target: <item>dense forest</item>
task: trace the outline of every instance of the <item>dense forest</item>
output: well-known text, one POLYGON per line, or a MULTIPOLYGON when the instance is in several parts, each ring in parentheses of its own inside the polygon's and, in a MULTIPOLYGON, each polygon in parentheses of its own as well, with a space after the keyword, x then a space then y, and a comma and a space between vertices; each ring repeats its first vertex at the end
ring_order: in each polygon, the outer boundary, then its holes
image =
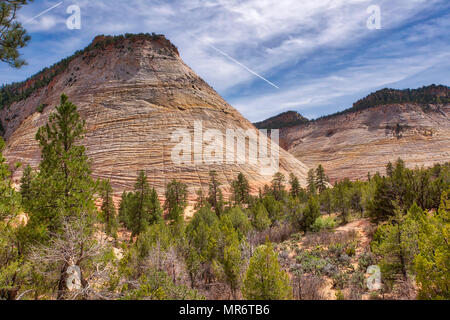
POLYGON ((408 169, 401 159, 386 165, 386 172, 368 176, 367 181, 340 181, 331 186, 322 166, 309 170, 307 188, 301 187, 295 175, 275 174, 271 183, 252 195, 248 180, 242 173, 233 178, 230 199, 225 200, 216 172, 211 171, 208 194, 198 190, 193 217, 184 217, 188 203, 187 185, 174 179, 167 186, 162 204, 154 188, 149 187, 145 171, 140 171, 133 191, 124 191, 118 207, 114 204, 110 181, 94 181, 91 177, 90 161, 81 142, 85 124, 74 105, 63 94, 60 105, 36 135, 43 155, 38 171, 25 166, 19 191, 13 189, 10 170, 4 157, 0 155, 0 299, 304 299, 325 299, 321 289, 328 280, 334 299, 450 299, 450 164, 435 165, 431 168, 408 169), (375 265, 380 266, 382 285, 376 290, 368 291, 365 276, 367 270, 375 265), (349 226, 363 222, 368 226, 367 237, 369 244, 363 247, 361 235, 349 226))

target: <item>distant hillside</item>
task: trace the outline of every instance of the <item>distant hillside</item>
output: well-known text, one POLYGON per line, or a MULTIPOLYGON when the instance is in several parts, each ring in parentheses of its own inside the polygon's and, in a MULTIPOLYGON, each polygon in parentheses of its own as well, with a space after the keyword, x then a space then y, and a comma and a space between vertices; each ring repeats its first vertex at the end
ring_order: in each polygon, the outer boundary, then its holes
POLYGON ((363 110, 374 107, 392 104, 398 104, 413 103, 425 106, 429 104, 446 104, 450 103, 450 88, 446 86, 432 84, 434 85, 426 86, 416 89, 406 89, 402 90, 385 88, 370 94, 366 97, 355 102, 351 108, 315 119, 315 121, 322 119, 363 110))
POLYGON ((263 121, 255 123, 253 124, 259 129, 278 129, 282 128, 291 127, 307 123, 310 121, 301 115, 297 112, 293 111, 288 111, 263 121))

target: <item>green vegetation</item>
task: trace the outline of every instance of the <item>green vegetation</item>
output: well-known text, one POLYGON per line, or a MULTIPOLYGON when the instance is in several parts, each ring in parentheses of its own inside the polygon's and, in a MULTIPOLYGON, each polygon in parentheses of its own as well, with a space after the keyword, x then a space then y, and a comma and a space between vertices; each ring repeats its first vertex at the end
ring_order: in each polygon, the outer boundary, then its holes
POLYGON ((290 127, 308 123, 309 121, 308 119, 302 116, 298 113, 294 111, 288 111, 260 122, 254 123, 255 127, 259 129, 278 129, 290 127))
MULTIPOLYGON (((208 192, 198 191, 193 217, 188 218, 183 215, 188 205, 188 186, 176 180, 167 183, 163 207, 155 189, 150 187, 145 171, 138 172, 133 192, 122 192, 118 211, 114 204, 114 191, 109 181, 93 181, 85 149, 80 143, 85 129, 76 107, 62 94, 60 104, 50 116, 47 124, 39 129, 36 138, 41 146, 42 160, 37 171, 25 166, 19 193, 12 187, 11 174, 4 158, 0 153, 0 299, 104 299, 241 299, 321 299, 326 277, 338 299, 360 299, 367 292, 365 276, 368 267, 375 264, 381 267, 383 288, 372 298, 410 297, 414 281, 418 288, 418 297, 424 299, 449 299, 450 250, 448 245, 449 221, 450 164, 446 163, 428 168, 408 169, 401 159, 386 165, 386 175, 376 174, 367 181, 351 181, 347 179, 330 185, 322 166, 312 169, 308 176, 308 185, 303 188, 293 173, 289 175, 289 190, 283 173, 275 173, 271 183, 252 196, 248 180, 243 173, 237 174, 231 184, 232 195, 228 202, 223 196, 217 172, 211 170, 208 192), (363 230, 350 229, 348 223, 368 223, 369 217, 373 222, 365 240, 360 237, 363 230), (21 223, 24 211, 30 220, 21 223), (360 245, 363 239, 366 243, 363 252, 360 245), (67 289, 67 283, 72 284, 72 290, 67 289)), ((0 151, 5 144, 0 139, 0 151)))
POLYGON ((112 196, 113 194, 113 190, 109 181, 110 180, 105 180, 100 183, 100 196, 102 203, 100 210, 100 214, 101 220, 105 225, 105 233, 112 237, 116 239, 117 237, 118 222, 116 208, 114 204, 112 196))
POLYGON ((47 105, 45 104, 40 104, 37 109, 37 110, 39 113, 43 113, 43 112, 47 105))
POLYGON ((160 203, 155 188, 150 189, 145 172, 144 171, 140 171, 134 187, 134 191, 125 195, 125 203, 121 204, 121 218, 127 228, 131 230, 133 236, 138 235, 146 229, 151 224, 156 223, 162 219, 162 212, 160 203))
MULTIPOLYGON (((323 116, 316 119, 309 120, 294 111, 288 111, 260 122, 254 123, 255 127, 259 129, 276 129, 287 128, 337 116, 355 112, 383 105, 411 103, 421 105, 424 111, 429 110, 428 105, 433 104, 437 105, 450 103, 450 88, 445 85, 432 85, 414 89, 408 89, 402 90, 385 88, 370 94, 366 97, 355 102, 352 107, 332 114, 323 116)), ((398 126, 395 130, 402 130, 398 126)))
POLYGON ((271 243, 267 241, 267 243, 257 248, 255 253, 250 260, 250 264, 244 281, 243 294, 246 299, 253 300, 281 300, 290 299, 292 296, 292 290, 289 283, 289 278, 286 272, 282 270, 277 259, 277 255, 274 251, 271 243))
POLYGON ((19 68, 27 63, 24 60, 20 58, 20 54, 17 50, 26 46, 31 39, 31 38, 21 24, 16 20, 18 11, 25 5, 29 4, 33 0, 5 0, 0 3, 0 61, 4 62, 15 68, 19 68))
POLYGON ((179 182, 174 179, 167 186, 165 195, 166 199, 164 205, 164 209, 167 210, 168 216, 170 219, 177 222, 181 219, 185 219, 183 214, 185 209, 187 205, 187 188, 186 184, 179 182))
POLYGON ((431 217, 427 217, 425 222, 421 227, 420 234, 418 238, 418 253, 414 260, 414 265, 417 275, 417 283, 420 285, 419 298, 424 299, 450 299, 450 248, 449 244, 450 232, 450 198, 449 200, 450 189, 442 194, 441 204, 438 212, 431 217))
POLYGON ((426 86, 416 89, 407 89, 403 90, 391 89, 386 88, 373 93, 362 99, 354 103, 352 107, 330 115, 327 115, 311 121, 315 121, 363 110, 382 105, 409 103, 418 104, 426 108, 428 104, 446 104, 450 102, 450 88, 446 86, 432 84, 434 85, 426 86))

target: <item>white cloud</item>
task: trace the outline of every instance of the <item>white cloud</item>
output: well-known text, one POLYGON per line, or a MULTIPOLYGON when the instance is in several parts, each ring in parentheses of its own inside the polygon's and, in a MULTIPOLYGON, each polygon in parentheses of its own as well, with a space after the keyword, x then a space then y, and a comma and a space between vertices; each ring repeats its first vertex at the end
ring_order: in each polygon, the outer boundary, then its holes
MULTIPOLYGON (((445 4, 447 0, 314 0, 176 0, 171 2, 159 0, 131 0, 127 1, 109 0, 79 0, 65 3, 39 19, 37 23, 30 26, 30 31, 51 34, 58 33, 58 40, 47 40, 54 48, 55 56, 82 43, 86 43, 97 34, 116 34, 128 32, 152 32, 163 33, 177 45, 184 61, 224 96, 233 96, 232 100, 243 114, 252 119, 274 114, 279 109, 298 106, 311 107, 326 103, 337 97, 362 91, 405 79, 422 70, 449 48, 448 40, 432 50, 433 37, 449 29, 449 17, 416 26, 413 32, 405 33, 401 39, 389 39, 389 30, 400 32, 396 29, 437 5, 445 4), (66 7, 74 2, 81 6, 82 17, 82 32, 74 33, 65 29, 66 7), (381 7, 382 31, 367 30, 367 6, 377 4, 381 7), (277 84, 282 89, 276 90, 235 63, 210 48, 206 43, 211 43, 251 69, 277 84), (349 51, 349 57, 341 56, 341 66, 331 62, 337 52, 349 51), (371 46, 369 40, 379 41, 377 33, 386 36, 386 41, 378 43, 376 47, 371 46), (265 108, 254 108, 264 102, 265 108), (330 64, 330 71, 323 67, 330 64), (207 42, 198 41, 195 37, 202 39, 207 42), (246 97, 237 98, 238 94, 246 97)), ((56 3, 52 1, 43 1, 38 6, 36 2, 24 9, 24 17, 31 17, 56 3)))

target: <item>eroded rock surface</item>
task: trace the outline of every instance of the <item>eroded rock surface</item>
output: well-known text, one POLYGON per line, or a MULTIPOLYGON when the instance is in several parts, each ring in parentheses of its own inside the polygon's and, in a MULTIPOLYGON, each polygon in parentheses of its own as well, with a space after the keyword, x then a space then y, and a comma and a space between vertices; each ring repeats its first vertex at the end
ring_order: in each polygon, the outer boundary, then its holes
MULTIPOLYGON (((202 121, 203 130, 218 129, 225 135, 226 129, 256 129, 240 113, 228 104, 205 82, 194 73, 181 59, 175 47, 165 38, 156 40, 149 37, 136 37, 101 45, 72 59, 63 72, 53 78, 49 85, 36 91, 26 99, 15 103, 0 112, 7 142, 5 156, 11 164, 19 161, 24 165, 29 164, 36 168, 40 160, 40 153, 35 137, 37 129, 45 123, 59 101, 61 93, 67 94, 70 100, 78 106, 80 114, 87 124, 87 130, 84 141, 92 164, 94 178, 110 179, 116 196, 124 190, 132 190, 138 170, 146 170, 150 183, 163 197, 165 185, 174 178, 187 183, 192 198, 195 190, 202 188, 207 192, 208 172, 213 169, 217 171, 226 191, 231 181, 241 172, 247 176, 254 190, 270 182, 272 177, 261 174, 258 166, 247 162, 243 164, 232 163, 176 164, 171 160, 171 154, 176 142, 172 141, 172 134, 178 129, 186 129, 193 135, 194 121, 202 121), (48 105, 41 113, 37 111, 39 105, 48 105)), ((307 167, 288 153, 280 150, 280 171, 286 174, 293 171, 304 184, 307 167)), ((14 172, 14 181, 21 177, 21 170, 14 172)), ((95 39, 99 42, 105 39, 95 39)))
POLYGON ((315 167, 319 164, 323 165, 332 182, 346 178, 355 179, 366 179, 369 171, 373 176, 377 171, 384 175, 387 161, 393 162, 400 157, 405 161, 407 166, 411 168, 426 166, 450 161, 450 105, 422 105, 410 103, 379 106, 323 119, 304 125, 283 129, 280 134, 281 144, 301 161, 310 167, 315 167))

